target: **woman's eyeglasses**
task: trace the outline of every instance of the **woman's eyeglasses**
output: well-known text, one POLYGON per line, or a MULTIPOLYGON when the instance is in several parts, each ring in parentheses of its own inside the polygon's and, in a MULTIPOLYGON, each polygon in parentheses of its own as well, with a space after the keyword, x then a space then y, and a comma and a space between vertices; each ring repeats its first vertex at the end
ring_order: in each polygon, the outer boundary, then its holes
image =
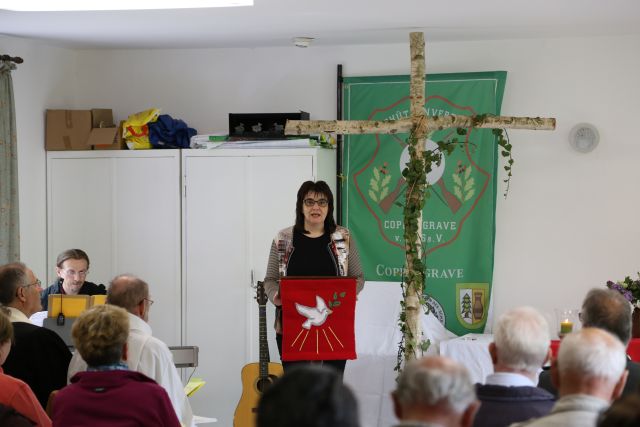
POLYGON ((322 199, 316 200, 309 198, 303 200, 304 205, 308 207, 312 207, 316 204, 320 207, 324 207, 328 206, 328 200, 326 199, 322 199))

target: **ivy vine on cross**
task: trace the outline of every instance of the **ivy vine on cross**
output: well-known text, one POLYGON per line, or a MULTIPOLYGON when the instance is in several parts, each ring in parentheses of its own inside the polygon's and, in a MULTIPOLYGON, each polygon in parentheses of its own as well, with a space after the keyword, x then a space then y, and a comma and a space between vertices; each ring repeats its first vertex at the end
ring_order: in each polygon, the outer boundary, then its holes
MULTIPOLYGON (((450 128, 530 129, 539 130, 555 130, 555 118, 492 116, 468 116, 454 115, 431 117, 424 113, 425 91, 425 72, 424 39, 423 33, 413 32, 410 36, 411 69, 410 84, 410 118, 396 120, 374 121, 358 121, 318 120, 310 121, 288 120, 285 130, 285 135, 300 135, 317 134, 322 132, 342 134, 383 134, 410 133, 408 139, 410 159, 403 173, 407 186, 404 209, 405 271, 405 279, 402 285, 404 298, 400 322, 403 338, 399 354, 404 353, 405 362, 416 358, 420 349, 424 350, 428 343, 423 342, 419 323, 421 308, 424 304, 425 272, 422 250, 422 213, 425 201, 426 177, 432 163, 451 150, 443 143, 439 143, 436 152, 424 149, 426 137, 430 132, 450 128)), ((509 158, 509 164, 505 167, 510 177, 513 160, 509 158)), ((501 133, 498 140, 503 141, 501 133)))

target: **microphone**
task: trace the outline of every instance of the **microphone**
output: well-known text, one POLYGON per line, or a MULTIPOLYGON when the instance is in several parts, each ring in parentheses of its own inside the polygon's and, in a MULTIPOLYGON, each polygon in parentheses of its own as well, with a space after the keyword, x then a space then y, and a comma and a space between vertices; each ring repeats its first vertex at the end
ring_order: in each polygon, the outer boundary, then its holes
POLYGON ((56 322, 57 325, 59 326, 63 326, 65 323, 65 316, 63 313, 63 300, 62 293, 60 293, 60 312, 57 317, 56 322))

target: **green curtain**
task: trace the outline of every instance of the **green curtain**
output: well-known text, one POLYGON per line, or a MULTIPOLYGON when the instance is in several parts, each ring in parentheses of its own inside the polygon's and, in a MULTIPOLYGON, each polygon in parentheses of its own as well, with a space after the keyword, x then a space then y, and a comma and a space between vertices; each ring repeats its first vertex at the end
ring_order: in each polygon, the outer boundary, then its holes
POLYGON ((14 262, 20 260, 19 241, 19 220, 17 147, 15 111, 11 72, 16 65, 9 61, 0 61, 0 265, 10 262, 14 262))

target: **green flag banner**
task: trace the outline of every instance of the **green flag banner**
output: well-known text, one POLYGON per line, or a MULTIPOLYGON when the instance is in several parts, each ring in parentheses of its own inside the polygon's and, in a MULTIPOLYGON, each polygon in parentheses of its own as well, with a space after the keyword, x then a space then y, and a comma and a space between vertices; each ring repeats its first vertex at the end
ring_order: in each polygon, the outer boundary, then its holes
MULTIPOLYGON (((457 135, 455 128, 431 133, 426 142, 426 149, 437 148, 435 141, 456 138, 462 143, 428 174, 429 193, 423 214, 423 241, 426 255, 427 301, 433 312, 448 329, 457 334, 483 331, 488 311, 493 269, 496 195, 499 191, 496 180, 498 157, 497 143, 491 130, 470 129, 466 135, 457 135)), ((403 210, 406 184, 401 174, 408 160, 407 134, 383 135, 346 135, 343 150, 342 211, 344 225, 353 232, 358 246, 367 281, 402 281, 404 263, 403 210)), ((507 72, 479 72, 427 75, 425 111, 428 116, 491 114, 499 115, 507 72)), ((409 76, 404 76, 346 78, 344 86, 344 120, 389 120, 409 117, 409 76)))

